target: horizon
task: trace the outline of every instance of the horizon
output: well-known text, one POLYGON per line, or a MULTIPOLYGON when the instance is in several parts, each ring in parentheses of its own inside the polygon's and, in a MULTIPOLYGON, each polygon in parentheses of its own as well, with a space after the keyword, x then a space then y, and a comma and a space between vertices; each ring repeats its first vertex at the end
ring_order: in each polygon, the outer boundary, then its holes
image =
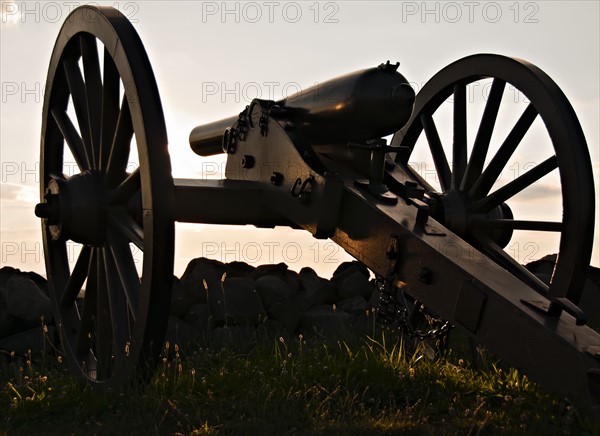
MULTIPOLYGON (((221 178, 225 156, 203 158, 192 153, 187 138, 193 127, 238 114, 253 96, 277 100, 293 92, 359 69, 400 60, 400 71, 417 90, 438 71, 455 60, 480 51, 520 57, 540 67, 559 85, 575 109, 588 143, 595 182, 596 212, 591 265, 600 267, 599 233, 600 120, 600 32, 597 19, 600 9, 598 2, 427 2, 228 2, 93 2, 115 6, 132 21, 148 53, 156 77, 166 119, 174 178, 221 178)), ((3 2, 0 29, 2 100, 0 115, 0 227, 2 250, 0 264, 45 275, 39 219, 32 212, 38 198, 39 137, 46 73, 54 42, 64 20, 76 2, 3 2)), ((307 232, 281 228, 265 230, 247 226, 214 226, 176 223, 175 275, 180 276, 191 259, 203 256, 223 261, 239 260, 254 264, 286 262, 293 271, 308 265, 327 278, 342 261, 353 259, 332 241, 315 239, 307 232)), ((561 187, 553 177, 540 185, 535 197, 522 199, 522 213, 556 215, 562 213, 546 197, 561 187)), ((555 241, 532 240, 527 237, 513 239, 508 246, 521 263, 536 260, 548 254, 555 241)), ((537 149, 515 157, 505 178, 514 178, 543 157, 537 149)), ((410 158, 423 176, 431 173, 426 155, 419 150, 410 158)), ((510 114, 498 124, 499 133, 512 126, 510 114)), ((474 96, 486 101, 479 88, 471 88, 474 96)), ((515 94, 515 106, 526 103, 515 94)), ((533 143, 543 132, 532 132, 533 143)))

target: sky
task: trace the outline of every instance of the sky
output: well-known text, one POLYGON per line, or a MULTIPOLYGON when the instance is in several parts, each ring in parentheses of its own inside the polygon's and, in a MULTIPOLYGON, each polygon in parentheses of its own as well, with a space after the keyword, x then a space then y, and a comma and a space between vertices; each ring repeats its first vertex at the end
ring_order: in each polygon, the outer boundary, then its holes
MULTIPOLYGON (((174 177, 219 178, 225 157, 200 158, 189 149, 188 134, 196 126, 237 114, 255 97, 279 100, 291 93, 351 71, 375 66, 387 60, 400 62, 400 71, 417 91, 440 69, 459 58, 476 53, 496 53, 529 60, 550 75, 570 100, 586 135, 593 166, 596 192, 599 192, 600 95, 600 14, 598 1, 450 2, 309 1, 305 2, 271 1, 260 2, 125 1, 94 3, 114 6, 132 21, 145 46, 157 80, 165 114, 174 177)), ((40 225, 32 210, 39 197, 39 142, 45 81, 50 54, 62 23, 72 9, 82 3, 73 1, 1 1, 0 78, 2 89, 0 118, 0 264, 45 274, 40 225)), ((205 256, 224 261, 240 260, 255 264, 285 261, 294 271, 308 265, 327 278, 340 263, 352 258, 331 241, 314 239, 306 232, 287 229, 259 230, 249 226, 231 227, 177 223, 175 273, 180 276, 191 258, 205 256)), ((538 184, 532 196, 516 200, 519 216, 560 219, 560 183, 555 176, 538 184)), ((503 174, 503 184, 547 157, 542 151, 544 130, 539 126, 532 127, 529 150, 520 149, 503 174)), ((523 263, 556 251, 556 239, 520 234, 505 249, 523 263)), ((525 102, 516 93, 505 114, 500 114, 496 136, 508 131, 525 102)), ((427 178, 432 169, 424 145, 410 158, 416 168, 427 178)), ((600 267, 598 210, 591 263, 600 267)), ((482 107, 481 88, 473 88, 473 112, 482 107)), ((448 129, 440 122, 441 135, 448 129)))

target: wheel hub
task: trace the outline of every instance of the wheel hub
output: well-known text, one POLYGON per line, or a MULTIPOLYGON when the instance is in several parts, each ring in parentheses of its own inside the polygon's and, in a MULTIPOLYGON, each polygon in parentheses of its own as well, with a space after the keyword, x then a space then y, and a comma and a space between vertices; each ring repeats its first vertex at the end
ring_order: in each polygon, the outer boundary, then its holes
POLYGON ((107 209, 106 192, 100 176, 89 170, 64 180, 60 179, 52 179, 49 183, 44 196, 44 201, 35 206, 35 215, 44 219, 53 240, 64 239, 70 239, 81 244, 99 246, 104 242, 106 237, 106 225, 107 209))
POLYGON ((486 213, 482 213, 472 210, 471 205, 472 203, 463 192, 453 190, 449 190, 440 195, 438 203, 442 205, 437 212, 437 219, 444 223, 444 225, 458 235, 468 240, 474 235, 472 229, 476 228, 488 236, 498 245, 503 248, 507 246, 512 237, 513 229, 505 228, 494 228, 482 229, 472 224, 475 220, 481 220, 513 219, 513 214, 506 202, 486 213))

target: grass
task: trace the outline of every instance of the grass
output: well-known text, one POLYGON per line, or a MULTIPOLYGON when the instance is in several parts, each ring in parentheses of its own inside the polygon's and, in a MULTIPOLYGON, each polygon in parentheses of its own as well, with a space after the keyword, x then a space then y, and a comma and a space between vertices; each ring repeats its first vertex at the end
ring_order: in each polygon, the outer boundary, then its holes
POLYGON ((577 415, 567 402, 543 393, 523 375, 512 369, 501 369, 491 363, 486 371, 477 370, 451 352, 448 358, 438 361, 427 360, 417 351, 409 352, 400 340, 393 341, 381 335, 336 341, 318 339, 272 337, 261 340, 249 347, 235 347, 216 350, 210 348, 167 346, 162 361, 149 385, 100 395, 84 383, 69 376, 60 355, 42 360, 13 358, 12 363, 2 369, 0 375, 0 433, 17 434, 117 434, 255 435, 352 434, 359 435, 396 434, 599 434, 598 423, 592 423, 577 415))

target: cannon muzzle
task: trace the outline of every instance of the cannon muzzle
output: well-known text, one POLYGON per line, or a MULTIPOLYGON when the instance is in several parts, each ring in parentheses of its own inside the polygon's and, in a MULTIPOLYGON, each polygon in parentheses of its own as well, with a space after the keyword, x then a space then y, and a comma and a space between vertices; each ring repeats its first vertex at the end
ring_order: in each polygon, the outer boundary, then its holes
MULTIPOLYGON (((308 88, 275 103, 278 111, 272 111, 270 115, 290 131, 304 138, 312 145, 335 144, 345 144, 350 141, 359 142, 388 135, 396 132, 408 121, 412 112, 415 96, 414 91, 404 76, 397 72, 398 64, 393 65, 388 62, 377 67, 354 72, 308 88)), ((238 122, 239 117, 236 116, 193 128, 190 137, 190 144, 193 151, 203 157, 227 151, 223 146, 223 134, 238 122)))

